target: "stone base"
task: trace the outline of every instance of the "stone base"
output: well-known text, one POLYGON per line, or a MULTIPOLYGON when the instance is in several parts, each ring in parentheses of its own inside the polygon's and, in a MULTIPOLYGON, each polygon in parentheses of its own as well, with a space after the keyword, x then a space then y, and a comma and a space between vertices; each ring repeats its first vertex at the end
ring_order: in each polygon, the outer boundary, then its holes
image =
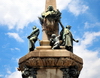
POLYGON ((50 46, 50 41, 48 40, 41 40, 40 42, 40 46, 50 46))
POLYGON ((25 78, 37 78, 35 77, 40 78, 69 78, 69 77, 73 78, 78 78, 80 72, 83 66, 83 62, 82 58, 81 58, 74 54, 70 52, 65 49, 53 49, 55 50, 50 49, 50 46, 46 47, 48 46, 41 46, 36 48, 38 49, 33 51, 32 51, 27 54, 21 58, 19 60, 19 68, 18 68, 22 73, 22 77, 25 78), (45 49, 41 48, 43 49, 40 48, 43 47, 47 48, 45 49), (67 73, 67 77, 66 75, 67 73), (75 73, 75 77, 74 76, 75 73))
POLYGON ((61 68, 70 66, 77 65, 79 66, 79 70, 81 70, 83 62, 83 60, 81 58, 74 54, 64 49, 63 50, 59 49, 55 49, 57 50, 35 50, 31 52, 30 52, 21 58, 19 60, 19 66, 21 66, 21 68, 20 69, 23 70, 22 68, 25 64, 26 65, 32 67, 38 68, 45 67, 52 67, 50 68, 55 67, 60 67, 61 68))
MULTIPOLYGON (((51 50, 51 46, 40 46, 35 48, 38 50, 51 50)), ((60 46, 60 49, 65 49, 65 46, 60 46)))

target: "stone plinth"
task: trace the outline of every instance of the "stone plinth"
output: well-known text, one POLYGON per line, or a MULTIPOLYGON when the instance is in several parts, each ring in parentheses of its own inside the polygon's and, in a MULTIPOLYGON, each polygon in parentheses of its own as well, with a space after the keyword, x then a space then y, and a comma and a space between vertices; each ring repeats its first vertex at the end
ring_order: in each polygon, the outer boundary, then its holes
POLYGON ((38 72, 37 77, 38 78, 55 78, 59 77, 57 78, 63 78, 60 76, 64 76, 63 75, 61 69, 66 68, 72 67, 76 66, 78 68, 76 69, 78 72, 79 74, 82 68, 83 62, 83 60, 81 58, 74 54, 70 52, 65 49, 56 49, 54 50, 50 49, 44 50, 40 49, 42 50, 35 50, 30 52, 21 58, 19 60, 19 67, 20 71, 21 71, 25 70, 25 66, 36 69, 38 69, 37 74, 38 72), (46 74, 44 75, 42 77, 42 74, 46 74), (55 72, 57 74, 54 74, 55 72), (60 74, 60 75, 58 74, 59 72, 60 74), (52 73, 53 71, 54 73, 52 73), (60 73, 61 71, 62 73, 60 73))
POLYGON ((40 46, 50 46, 50 41, 48 40, 41 40, 40 42, 40 46))
MULTIPOLYGON (((33 73, 34 70, 34 73, 38 73, 36 74, 32 74, 29 76, 31 77, 31 75, 32 75, 32 77, 33 78, 34 78, 33 75, 34 76, 38 78, 63 78, 63 76, 67 76, 70 75, 68 72, 76 73, 76 75, 80 75, 79 74, 83 66, 83 60, 81 58, 74 54, 70 52, 65 49, 54 49, 56 50, 49 49, 45 50, 39 49, 41 50, 35 50, 30 52, 21 58, 19 60, 19 68, 18 68, 21 72, 22 70, 22 73, 26 71, 27 70, 31 73, 31 72, 33 73), (69 71, 66 71, 67 70, 69 71)), ((71 77, 73 78, 75 76, 71 77)), ((24 77, 27 78, 29 77, 24 77)), ((77 76, 76 78, 78 78, 77 76)))

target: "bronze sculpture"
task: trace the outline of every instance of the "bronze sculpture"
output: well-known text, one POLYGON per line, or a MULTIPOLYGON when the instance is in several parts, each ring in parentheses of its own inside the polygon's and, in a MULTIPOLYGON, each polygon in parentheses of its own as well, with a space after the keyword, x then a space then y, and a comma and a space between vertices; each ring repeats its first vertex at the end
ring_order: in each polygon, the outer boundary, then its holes
POLYGON ((46 0, 47 4, 46 6, 47 10, 44 10, 46 11, 42 13, 41 17, 39 17, 40 22, 42 26, 43 39, 40 42, 40 46, 36 47, 36 50, 35 47, 35 42, 38 40, 39 30, 35 25, 33 28, 33 32, 27 37, 29 40, 29 51, 32 51, 26 54, 26 55, 19 59, 19 66, 18 70, 22 72, 22 78, 55 78, 78 78, 79 75, 83 65, 83 60, 79 57, 73 53, 73 41, 77 42, 79 41, 74 39, 70 30, 71 26, 68 26, 64 27, 60 21, 61 15, 61 14, 55 7, 57 6, 53 3, 56 3, 56 0, 46 0), (62 30, 59 36, 59 23, 61 24, 62 30), (52 5, 52 6, 49 5, 53 4, 52 5))
POLYGON ((73 41, 78 42, 80 41, 74 39, 72 34, 70 30, 71 28, 70 24, 69 26, 68 24, 64 29, 64 27, 60 21, 59 20, 60 26, 61 24, 62 29, 60 33, 61 37, 60 39, 62 40, 62 45, 64 45, 66 49, 72 52, 73 52, 73 41))
POLYGON ((52 49, 59 49, 60 47, 60 41, 59 40, 60 36, 57 36, 54 34, 53 33, 50 39, 50 44, 52 47, 52 49))
POLYGON ((53 9, 53 6, 48 6, 47 10, 41 14, 41 17, 39 17, 40 22, 42 26, 42 31, 45 31, 46 35, 48 39, 49 40, 52 34, 54 34, 58 35, 59 30, 58 21, 61 17, 61 14, 59 10, 58 9, 56 10, 53 9), (55 26, 55 30, 54 28, 55 26))
POLYGON ((37 41, 39 33, 40 33, 39 29, 35 26, 33 28, 33 32, 27 37, 29 40, 29 52, 34 50, 35 46, 35 42, 37 41))

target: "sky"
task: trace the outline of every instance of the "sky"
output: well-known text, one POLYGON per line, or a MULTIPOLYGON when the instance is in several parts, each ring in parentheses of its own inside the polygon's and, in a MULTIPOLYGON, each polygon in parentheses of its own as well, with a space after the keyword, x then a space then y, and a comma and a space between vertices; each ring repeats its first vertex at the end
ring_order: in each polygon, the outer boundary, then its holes
MULTIPOLYGON (((38 18, 45 9, 45 0, 0 0, 0 78, 21 78, 21 72, 17 70, 19 57, 20 58, 28 53, 28 41, 27 37, 32 31, 32 27, 35 25, 39 28, 41 32, 40 31, 39 39, 42 40, 42 29, 40 24, 38 18)), ((57 8, 59 9, 62 14, 61 19, 63 26, 70 25, 72 26, 71 31, 74 37, 74 38, 79 40, 79 43, 74 43, 74 47, 73 45, 74 50, 74 54, 75 54, 82 58, 84 63, 83 66, 83 68, 80 74, 79 78, 100 78, 100 36, 100 9, 99 11, 100 5, 100 0, 56 0, 57 4, 57 8)), ((39 42, 37 40, 36 46, 39 46, 39 42)))

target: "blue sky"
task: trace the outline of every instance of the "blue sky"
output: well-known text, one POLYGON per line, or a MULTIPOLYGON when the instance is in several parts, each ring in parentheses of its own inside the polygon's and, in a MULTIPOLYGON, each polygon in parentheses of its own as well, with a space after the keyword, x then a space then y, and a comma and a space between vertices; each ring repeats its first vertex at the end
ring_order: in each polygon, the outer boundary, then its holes
MULTIPOLYGON (((44 10, 45 2, 45 0, 4 0, 0 0, 0 78, 21 78, 21 75, 19 71, 17 71, 18 63, 18 59, 28 53, 28 43, 27 36, 31 33, 32 29, 33 26, 35 25, 39 28, 41 32, 39 36, 40 41, 42 38, 42 31, 41 26, 39 22, 38 18, 44 10)), ((79 39, 80 42, 78 43, 74 43, 74 53, 79 56, 83 58, 84 64, 79 78, 99 78, 100 76, 99 71, 100 73, 100 9, 99 11, 100 5, 100 1, 98 0, 57 0, 57 8, 62 12, 62 16, 61 20, 64 26, 69 25, 71 25, 72 26, 71 31, 72 32, 75 39, 79 39)), ((36 46, 39 46, 39 44, 37 41, 36 46)))

